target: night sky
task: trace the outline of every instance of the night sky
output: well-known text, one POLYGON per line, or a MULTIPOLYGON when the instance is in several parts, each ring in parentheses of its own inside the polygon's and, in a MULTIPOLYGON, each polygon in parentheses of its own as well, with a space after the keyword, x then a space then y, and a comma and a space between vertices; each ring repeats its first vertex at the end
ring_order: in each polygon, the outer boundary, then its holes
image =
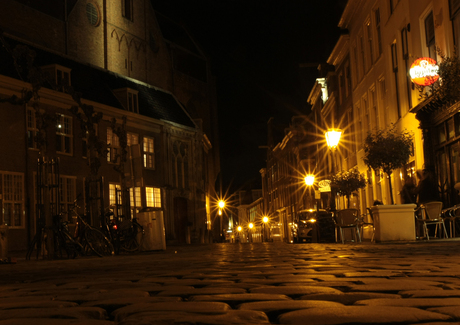
POLYGON ((345 5, 346 0, 195 0, 151 0, 155 10, 185 24, 191 33, 211 59, 213 72, 217 80, 217 87, 223 191, 230 188, 230 192, 243 187, 261 188, 259 170, 266 166, 266 150, 258 147, 267 145, 267 123, 270 117, 274 117, 281 133, 293 115, 308 113, 307 99, 317 76, 317 64, 327 60, 340 34, 337 25, 345 5), (300 63, 308 63, 313 67, 306 69, 298 69, 300 63))

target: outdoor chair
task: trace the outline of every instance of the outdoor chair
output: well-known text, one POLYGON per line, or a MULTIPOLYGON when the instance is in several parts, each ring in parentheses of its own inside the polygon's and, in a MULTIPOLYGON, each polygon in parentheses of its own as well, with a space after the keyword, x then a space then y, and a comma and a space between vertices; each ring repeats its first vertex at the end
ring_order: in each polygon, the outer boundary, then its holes
POLYGON ((372 232, 373 230, 371 241, 374 241, 375 234, 374 219, 372 211, 370 208, 367 208, 367 215, 365 214, 362 215, 361 218, 360 222, 361 234, 365 233, 363 231, 365 226, 372 226, 372 232), (365 217, 368 216, 368 220, 366 222, 365 217))
POLYGON ((457 206, 446 210, 443 215, 444 223, 448 223, 449 227, 450 237, 452 238, 456 237, 456 231, 457 221, 460 220, 460 207, 457 206))
POLYGON ((423 225, 423 231, 428 241, 429 239, 429 234, 427 225, 433 224, 436 225, 435 232, 435 237, 437 233, 437 228, 441 227, 440 234, 443 229, 444 231, 445 237, 448 238, 448 234, 445 225, 444 220, 441 215, 442 207, 443 203, 439 201, 431 201, 433 202, 428 202, 420 205, 420 214, 417 219, 417 223, 423 225))
POLYGON ((360 232, 359 228, 360 226, 359 213, 359 209, 345 209, 336 211, 335 216, 335 230, 336 242, 338 242, 338 232, 340 232, 340 236, 342 243, 345 243, 344 229, 350 229, 352 233, 355 242, 361 242, 360 232))

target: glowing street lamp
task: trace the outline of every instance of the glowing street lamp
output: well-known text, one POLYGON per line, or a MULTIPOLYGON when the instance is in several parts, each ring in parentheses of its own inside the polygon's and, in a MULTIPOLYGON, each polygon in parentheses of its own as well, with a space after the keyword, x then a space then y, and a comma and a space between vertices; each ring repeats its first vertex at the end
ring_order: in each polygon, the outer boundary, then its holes
POLYGON ((334 150, 338 145, 342 134, 342 130, 338 129, 329 129, 325 134, 327 145, 331 150, 334 150))
POLYGON ((307 186, 311 186, 313 185, 315 180, 315 176, 311 174, 308 174, 304 179, 305 183, 307 186))
MULTIPOLYGON (((337 147, 339 143, 342 134, 342 130, 338 129, 329 129, 325 134, 327 145, 330 150, 331 150, 332 156, 331 172, 333 176, 335 173, 335 150, 337 147)), ((330 208, 333 212, 334 211, 336 210, 335 199, 335 194, 336 194, 332 186, 331 187, 331 195, 330 208)))
POLYGON ((266 232, 265 225, 269 220, 270 219, 266 216, 265 215, 262 219, 263 223, 263 240, 261 241, 265 242, 266 240, 266 232))
POLYGON ((254 225, 253 223, 249 223, 248 225, 249 229, 249 242, 253 243, 252 242, 252 230, 254 226, 254 225))

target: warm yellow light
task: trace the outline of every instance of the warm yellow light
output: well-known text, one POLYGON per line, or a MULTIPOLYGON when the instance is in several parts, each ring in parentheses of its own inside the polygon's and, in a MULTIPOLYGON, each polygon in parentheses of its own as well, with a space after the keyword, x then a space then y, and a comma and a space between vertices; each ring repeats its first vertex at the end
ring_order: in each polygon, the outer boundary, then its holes
POLYGON ((340 129, 331 129, 326 132, 325 133, 326 140, 327 144, 328 147, 332 149, 336 148, 340 140, 342 132, 340 129))
POLYGON ((262 220, 263 220, 264 223, 267 223, 269 219, 268 218, 267 216, 264 216, 262 220))
POLYGON ((242 227, 240 226, 237 227, 238 232, 241 232, 242 231, 242 227))
POLYGON ((251 230, 254 226, 253 223, 249 223, 249 225, 248 225, 251 230))
POLYGON ((311 174, 308 174, 304 179, 307 186, 311 186, 313 185, 315 180, 315 176, 311 174))
POLYGON ((218 203, 219 208, 223 209, 225 206, 225 202, 222 200, 221 199, 218 203))
POLYGON ((222 215, 222 210, 220 208, 218 211, 219 216, 220 215, 222 215))

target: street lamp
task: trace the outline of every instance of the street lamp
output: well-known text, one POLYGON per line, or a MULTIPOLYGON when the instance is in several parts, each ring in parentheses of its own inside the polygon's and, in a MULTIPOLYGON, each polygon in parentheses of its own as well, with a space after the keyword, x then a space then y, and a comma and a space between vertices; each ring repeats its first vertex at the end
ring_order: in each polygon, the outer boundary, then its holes
POLYGON ((308 174, 304 179, 305 183, 309 188, 308 204, 307 208, 312 208, 310 204, 311 201, 312 203, 312 198, 311 200, 312 195, 311 190, 315 180, 315 176, 312 174, 308 174))
POLYGON ((269 220, 270 219, 266 216, 265 215, 262 219, 263 223, 263 242, 267 241, 266 240, 266 232, 265 225, 269 220))
POLYGON ((254 226, 254 225, 253 223, 249 223, 248 225, 249 229, 249 242, 252 242, 252 230, 254 226))
MULTIPOLYGON (((335 151, 339 143, 342 134, 342 130, 338 129, 329 129, 325 134, 327 145, 329 149, 330 149, 332 154, 331 157, 332 157, 331 170, 332 175, 336 174, 335 173, 335 151)), ((331 187, 331 196, 330 207, 331 211, 335 211, 336 210, 335 199, 335 190, 334 192, 332 185, 331 187)))
POLYGON ((222 211, 225 206, 225 203, 222 199, 218 201, 218 208, 219 206, 218 213, 220 221, 220 232, 221 242, 223 241, 224 237, 222 234, 223 230, 223 220, 222 211))

